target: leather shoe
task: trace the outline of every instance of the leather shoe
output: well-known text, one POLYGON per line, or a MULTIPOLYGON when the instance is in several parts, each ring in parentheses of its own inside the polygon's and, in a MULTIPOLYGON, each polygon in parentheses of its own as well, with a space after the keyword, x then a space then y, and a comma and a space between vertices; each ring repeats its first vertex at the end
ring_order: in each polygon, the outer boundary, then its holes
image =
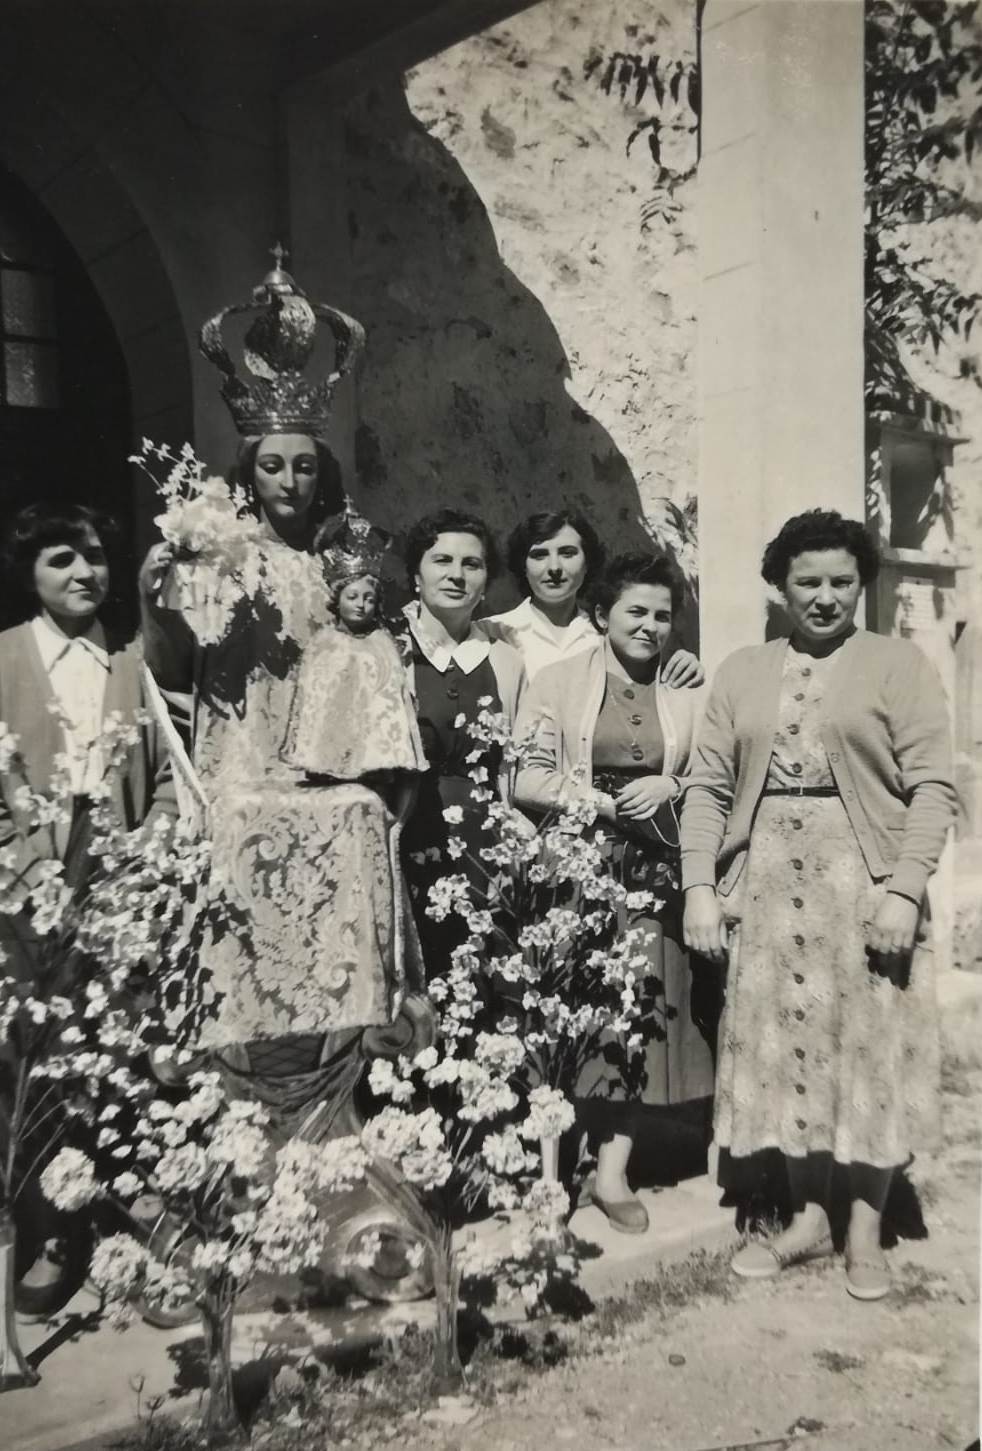
POLYGON ((644 1234, 649 1227, 649 1217, 646 1209, 639 1199, 635 1198, 619 1201, 604 1200, 594 1188, 591 1194, 591 1201, 606 1216, 612 1227, 620 1232, 628 1234, 644 1234))

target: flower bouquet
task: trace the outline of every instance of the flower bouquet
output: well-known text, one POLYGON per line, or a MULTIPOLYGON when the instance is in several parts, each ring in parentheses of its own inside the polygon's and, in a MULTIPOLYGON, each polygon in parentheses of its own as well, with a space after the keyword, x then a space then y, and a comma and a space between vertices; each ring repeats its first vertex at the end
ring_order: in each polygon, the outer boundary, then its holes
POLYGON ((74 1150, 63 1149, 42 1175, 42 1187, 55 1204, 66 1209, 104 1194, 131 1206, 149 1198, 163 1210, 174 1232, 160 1239, 169 1256, 125 1233, 103 1239, 92 1258, 91 1279, 113 1308, 115 1323, 123 1327, 130 1318, 134 1297, 145 1296, 161 1307, 194 1301, 199 1308, 205 1339, 210 1390, 204 1429, 209 1446, 236 1439, 242 1430, 233 1395, 231 1375, 231 1333, 236 1298, 257 1273, 292 1273, 318 1261, 326 1231, 315 1204, 318 1194, 348 1191, 364 1177, 366 1156, 356 1136, 315 1144, 294 1137, 274 1151, 268 1109, 257 1103, 227 1098, 217 1074, 200 1072, 188 1078, 189 1096, 175 1104, 144 1085, 138 1099, 139 1115, 132 1132, 124 1136, 117 1131, 118 1108, 106 1108, 101 1115, 103 1142, 110 1143, 117 1171, 102 1183, 91 1160, 74 1150))
POLYGON ((115 817, 111 803, 113 779, 138 737, 139 723, 111 713, 96 745, 103 774, 91 791, 89 865, 83 880, 68 880, 64 862, 43 853, 51 828, 71 823, 69 758, 58 760, 47 792, 37 792, 28 784, 16 737, 0 723, 0 773, 23 782, 11 790, 18 825, 0 854, 0 1336, 0 1389, 38 1380, 18 1349, 14 1319, 14 1258, 18 1209, 42 1167, 65 1137, 95 1138, 98 1111, 132 1091, 134 1079, 128 1065, 142 1049, 146 974, 161 937, 180 921, 186 891, 203 871, 207 853, 202 843, 184 835, 165 817, 130 834, 115 817))
POLYGON ((201 645, 219 642, 227 634, 237 604, 255 591, 258 568, 254 549, 263 535, 246 493, 240 486, 228 484, 222 477, 205 476, 205 467, 188 443, 175 455, 166 444, 156 445, 144 438, 139 453, 129 458, 153 480, 167 507, 153 519, 166 543, 173 547, 174 561, 162 602, 166 608, 180 610, 201 645), (155 469, 162 464, 169 467, 165 479, 159 481, 155 469))
POLYGON ((517 1076, 524 1059, 524 1048, 514 1032, 477 1032, 470 1040, 443 1037, 441 1047, 429 1046, 410 1059, 373 1061, 368 1082, 375 1095, 389 1101, 362 1129, 361 1143, 375 1163, 388 1197, 399 1207, 430 1256, 436 1300, 434 1385, 442 1392, 459 1388, 463 1378, 456 1339, 461 1276, 498 1267, 495 1255, 490 1260, 472 1244, 460 1250, 453 1242, 463 1209, 480 1201, 498 1213, 525 1210, 526 1228, 516 1231, 506 1262, 523 1267, 516 1283, 528 1307, 534 1306, 546 1283, 548 1255, 558 1249, 558 1230, 570 1206, 561 1185, 537 1183, 538 1155, 532 1150, 545 1130, 558 1133, 573 1123, 573 1109, 560 1092, 542 1086, 526 1101, 516 1092, 517 1076), (534 1275, 525 1264, 535 1245, 541 1256, 534 1275))
MULTIPOLYGON (((651 890, 634 890, 612 870, 607 834, 597 827, 595 795, 573 783, 567 799, 534 827, 521 812, 496 797, 478 760, 491 744, 497 745, 514 771, 527 757, 531 742, 514 739, 506 718, 484 708, 468 729, 475 743, 470 771, 473 799, 483 806, 488 845, 480 848, 471 875, 448 873, 430 889, 429 915, 440 921, 452 913, 463 919, 467 935, 446 978, 432 981, 428 991, 442 1006, 442 1032, 459 1043, 472 1035, 491 997, 498 1031, 513 1035, 523 1052, 514 1072, 521 1091, 531 1104, 543 1085, 573 1097, 584 1066, 600 1052, 615 1064, 628 1091, 638 1087, 644 1038, 664 1030, 644 988, 653 970, 648 950, 653 934, 642 922, 662 905, 651 890)), ((452 861, 466 855, 465 842, 451 834, 447 852, 452 861)), ((543 1122, 541 1139, 550 1140, 555 1130, 543 1122)), ((543 1155, 554 1163, 553 1145, 543 1155)), ((452 807, 446 814, 453 827, 452 807)))

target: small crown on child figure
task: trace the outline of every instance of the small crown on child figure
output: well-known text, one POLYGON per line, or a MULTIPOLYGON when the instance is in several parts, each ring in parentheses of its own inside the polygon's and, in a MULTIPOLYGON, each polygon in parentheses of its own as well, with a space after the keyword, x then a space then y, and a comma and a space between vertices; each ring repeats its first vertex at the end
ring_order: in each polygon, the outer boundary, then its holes
POLYGON ((342 312, 324 303, 312 303, 281 265, 286 255, 279 243, 272 249, 275 265, 253 291, 252 302, 229 305, 207 321, 200 331, 199 350, 217 367, 222 376, 221 391, 239 433, 246 437, 295 432, 321 436, 327 427, 335 385, 351 368, 366 339, 362 325, 342 312), (334 369, 319 379, 307 379, 302 375, 315 346, 318 322, 326 326, 335 339, 334 369), (240 375, 222 337, 225 319, 237 314, 255 314, 245 334, 241 358, 252 379, 240 375))
POLYGON ((329 580, 353 579, 366 575, 379 577, 388 543, 388 537, 360 515, 348 498, 344 515, 331 543, 323 551, 325 570, 329 580))

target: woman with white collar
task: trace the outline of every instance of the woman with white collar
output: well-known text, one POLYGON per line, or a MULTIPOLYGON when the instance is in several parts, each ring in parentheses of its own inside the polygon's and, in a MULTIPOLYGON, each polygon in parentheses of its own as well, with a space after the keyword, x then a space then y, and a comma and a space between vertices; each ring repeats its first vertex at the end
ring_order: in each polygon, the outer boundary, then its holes
MULTIPOLYGON (((80 891, 91 868, 91 801, 108 786, 110 803, 120 824, 132 832, 158 814, 177 814, 167 752, 154 726, 143 725, 118 770, 107 779, 100 739, 107 718, 116 712, 131 725, 144 718, 145 706, 139 644, 105 625, 100 616, 111 590, 107 546, 117 529, 111 519, 84 506, 41 503, 22 509, 11 522, 5 539, 6 578, 23 600, 26 621, 0 633, 0 720, 18 740, 18 756, 0 776, 0 845, 21 902, 39 882, 47 863, 61 863, 65 881, 80 891), (38 824, 19 796, 24 785, 50 798, 63 790, 61 817, 50 824, 38 824)), ((78 1284, 80 1237, 40 1194, 32 1174, 18 1198, 18 1218, 35 1256, 16 1286, 16 1304, 20 1313, 43 1317, 62 1305, 78 1284)), ((0 975, 29 983, 41 966, 40 945, 28 911, 0 913, 0 975)), ((9 1050, 0 1040, 0 1058, 9 1050)))
MULTIPOLYGON (((36 883, 41 862, 62 860, 68 880, 78 885, 87 870, 88 801, 102 789, 104 766, 98 742, 106 716, 115 711, 134 721, 145 709, 139 645, 104 625, 100 616, 109 594, 110 576, 106 544, 116 531, 113 521, 88 507, 37 503, 19 512, 6 532, 5 551, 9 576, 28 602, 26 622, 0 633, 0 719, 19 739, 20 768, 0 778, 0 847, 13 848, 16 871, 26 891, 36 883), (67 759, 70 796, 63 821, 37 828, 26 817, 16 794, 25 781, 36 791, 49 793, 60 762, 67 759)), ((141 825, 152 812, 176 813, 169 763, 155 728, 144 726, 122 769, 110 782, 112 805, 128 831, 141 825)))
MULTIPOLYGON (((493 639, 503 639, 519 651, 528 683, 546 666, 568 660, 596 644, 598 631, 587 610, 578 601, 603 568, 604 550, 590 522, 579 512, 560 510, 533 513, 515 528, 508 541, 507 564, 519 587, 530 592, 515 608, 478 621, 480 629, 493 639)), ((695 654, 679 649, 667 658, 661 680, 672 687, 695 687, 704 683, 705 671, 695 654)))
POLYGON ((456 945, 457 922, 435 923, 425 915, 429 885, 448 871, 466 872, 483 881, 476 855, 488 839, 480 835, 484 814, 471 795, 474 783, 468 773, 476 766, 486 767, 491 783, 500 777, 500 752, 490 749, 481 760, 467 760, 476 747, 466 727, 484 707, 515 719, 522 680, 521 659, 506 641, 491 641, 472 621, 499 560, 490 530, 480 518, 448 508, 418 521, 408 533, 406 557, 407 570, 417 597, 405 610, 411 636, 413 689, 422 740, 429 767, 421 781, 417 804, 403 834, 406 870, 429 976, 439 975, 447 968, 449 951, 456 945), (465 857, 453 863, 447 855, 448 826, 443 813, 455 807, 461 816, 453 831, 468 847, 465 857))
POLYGON ((692 1018, 689 961, 682 945, 680 868, 675 807, 693 747, 701 692, 667 689, 661 679, 661 655, 683 596, 683 580, 668 558, 629 553, 610 562, 596 588, 595 617, 602 638, 569 661, 543 669, 523 697, 516 733, 533 733, 532 755, 518 771, 515 788, 517 805, 542 813, 564 801, 592 795, 609 838, 611 869, 634 890, 652 892, 662 905, 631 916, 630 923, 651 932, 652 973, 647 979, 646 1003, 648 1028, 640 1101, 629 1101, 621 1076, 606 1052, 588 1065, 577 1088, 579 1096, 605 1101, 594 1201, 617 1230, 641 1234, 649 1224, 645 1208, 629 1189, 626 1173, 634 1138, 639 1104, 671 1104, 711 1096, 714 1075, 710 1047, 692 1018))

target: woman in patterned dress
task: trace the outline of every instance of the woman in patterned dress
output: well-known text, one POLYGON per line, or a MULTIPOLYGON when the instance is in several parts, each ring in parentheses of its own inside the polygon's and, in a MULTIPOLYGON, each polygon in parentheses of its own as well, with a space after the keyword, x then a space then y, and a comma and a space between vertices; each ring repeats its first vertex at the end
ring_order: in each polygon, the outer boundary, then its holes
POLYGON ((653 970, 644 987, 646 1052, 627 1064, 618 1061, 617 1044, 609 1044, 585 1069, 577 1088, 578 1097, 604 1101, 594 1202, 619 1232, 640 1234, 648 1228, 647 1210, 629 1188, 627 1174, 641 1104, 674 1104, 710 1096, 713 1074, 710 1046, 692 1018, 690 963, 682 945, 677 822, 672 804, 681 793, 679 775, 687 769, 701 696, 693 690, 668 688, 661 676, 661 656, 683 597, 682 577, 667 559, 639 552, 612 560, 595 590, 595 616, 599 632, 593 647, 565 663, 545 667, 523 698, 516 734, 534 733, 532 751, 517 773, 515 802, 539 814, 582 794, 592 795, 609 838, 611 869, 634 890, 653 893, 660 905, 632 915, 631 924, 652 933, 648 952, 653 970))
POLYGON ((757 1279, 832 1250, 828 1211, 832 1164, 846 1165, 849 1187, 846 1288, 856 1299, 880 1299, 891 1286, 880 1242, 881 1216, 892 1174, 908 1160, 912 1146, 932 1141, 938 1118, 938 1028, 925 891, 954 815, 948 720, 942 688, 933 669, 912 642, 865 633, 854 624, 861 591, 877 575, 878 553, 861 524, 816 509, 788 521, 764 553, 762 577, 783 594, 792 637, 737 651, 722 664, 714 683, 681 817, 686 942, 692 950, 729 963, 717 1078, 715 1129, 718 1146, 737 1161, 762 1149, 778 1149, 788 1167, 793 1213, 789 1226, 767 1244, 749 1243, 733 1260, 736 1273, 757 1279))

